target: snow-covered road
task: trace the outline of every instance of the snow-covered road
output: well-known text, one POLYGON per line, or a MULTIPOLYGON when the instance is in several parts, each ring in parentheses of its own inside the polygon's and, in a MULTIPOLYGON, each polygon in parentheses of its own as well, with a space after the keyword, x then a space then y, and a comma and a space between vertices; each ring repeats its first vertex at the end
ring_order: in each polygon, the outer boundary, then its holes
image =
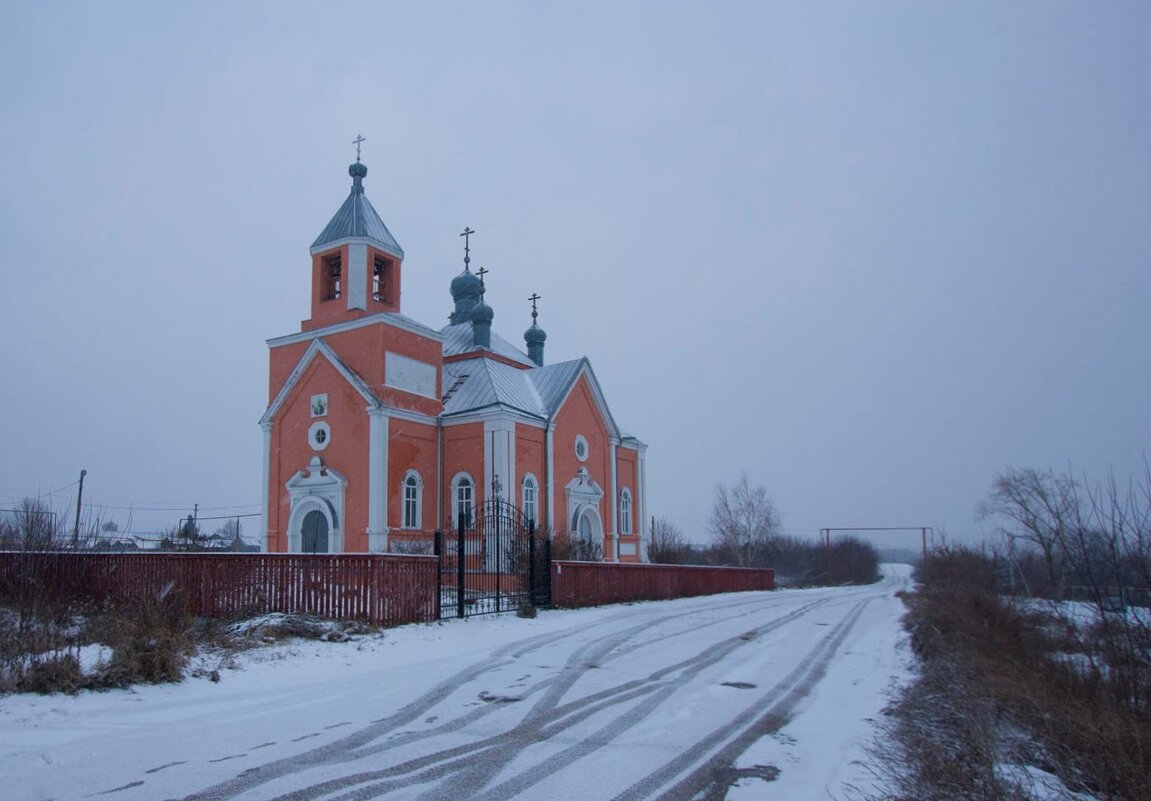
POLYGON ((503 617, 407 627, 352 644, 306 643, 245 656, 240 670, 225 670, 219 685, 200 679, 177 685, 68 696, 0 698, 0 797, 8 799, 69 799, 94 797, 125 801, 168 799, 629 799, 826 799, 868 782, 863 750, 893 682, 906 672, 899 621, 903 605, 893 594, 909 582, 906 566, 886 566, 887 578, 871 587, 738 594, 542 614, 535 620, 503 617))

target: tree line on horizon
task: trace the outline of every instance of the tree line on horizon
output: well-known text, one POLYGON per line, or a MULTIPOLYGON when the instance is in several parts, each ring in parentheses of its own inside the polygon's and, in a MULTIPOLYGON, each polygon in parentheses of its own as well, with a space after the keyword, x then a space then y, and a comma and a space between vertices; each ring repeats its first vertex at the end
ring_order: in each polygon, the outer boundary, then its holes
POLYGON ((652 563, 709 565, 775 569, 777 586, 796 586, 866 584, 879 580, 880 553, 869 543, 859 538, 847 536, 838 538, 828 546, 783 533, 780 512, 764 486, 752 484, 745 472, 732 486, 717 484, 708 523, 711 540, 707 545, 692 544, 672 519, 657 517, 653 519, 649 537, 648 556, 652 563))

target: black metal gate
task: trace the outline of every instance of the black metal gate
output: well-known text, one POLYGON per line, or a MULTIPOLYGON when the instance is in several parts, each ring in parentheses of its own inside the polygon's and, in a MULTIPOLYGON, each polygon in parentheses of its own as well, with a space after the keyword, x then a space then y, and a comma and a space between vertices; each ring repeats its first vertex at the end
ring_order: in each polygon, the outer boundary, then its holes
POLYGON ((435 533, 435 551, 439 559, 440 617, 464 617, 481 614, 515 611, 526 606, 550 606, 550 539, 536 535, 534 521, 527 519, 519 509, 507 501, 497 499, 484 502, 472 513, 464 512, 460 514, 454 531, 435 533))

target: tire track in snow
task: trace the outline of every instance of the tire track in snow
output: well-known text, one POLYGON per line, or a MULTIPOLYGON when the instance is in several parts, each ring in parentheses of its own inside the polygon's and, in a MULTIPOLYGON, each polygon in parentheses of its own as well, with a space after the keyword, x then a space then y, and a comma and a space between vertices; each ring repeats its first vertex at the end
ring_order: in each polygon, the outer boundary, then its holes
MULTIPOLYGON (((605 621, 595 620, 558 632, 552 632, 509 643, 489 656, 459 671, 396 712, 338 740, 312 750, 247 769, 231 779, 184 797, 181 801, 228 801, 259 785, 317 766, 352 761, 435 735, 457 730, 495 711, 497 705, 486 705, 425 732, 404 733, 379 744, 379 739, 425 716, 456 693, 460 687, 519 660, 543 648, 605 625, 605 621)), ((725 620, 732 617, 730 610, 751 607, 740 615, 754 614, 780 597, 758 597, 732 602, 721 597, 686 611, 678 609, 653 619, 648 617, 649 607, 622 612, 609 623, 625 622, 636 617, 647 617, 642 623, 625 630, 630 635, 668 622, 701 617, 721 611, 725 620)), ((651 641, 689 634, 715 624, 714 618, 651 641)), ((618 638, 620 632, 611 632, 582 646, 580 650, 593 650, 597 643, 618 638)), ((554 677, 541 682, 525 694, 542 691, 554 677)), ((829 599, 819 599, 803 608, 825 604, 829 599)), ((611 655, 612 660, 625 656, 627 651, 611 655)))
MULTIPOLYGON (((493 799, 510 798, 604 745, 654 712, 668 697, 704 669, 718 663, 763 634, 784 627, 826 603, 828 599, 818 599, 762 625, 706 647, 701 653, 657 670, 650 674, 559 706, 558 701, 584 673, 576 668, 590 656, 605 653, 617 645, 618 636, 606 637, 590 642, 569 658, 563 688, 552 688, 547 699, 541 699, 534 717, 530 714, 512 729, 486 739, 427 754, 387 768, 355 774, 325 781, 275 797, 277 801, 308 801, 327 796, 332 801, 362 801, 437 781, 420 798, 429 799, 452 797, 493 799), (535 743, 552 739, 593 716, 638 699, 643 701, 639 708, 629 708, 590 737, 557 755, 522 771, 485 793, 477 794, 505 765, 535 743)), ((646 624, 617 634, 631 634, 650 627, 646 624)), ((631 653, 630 649, 611 656, 611 661, 631 653)))
POLYGON ((687 770, 692 770, 689 774, 658 796, 659 801, 692 801, 696 799, 722 799, 728 785, 726 778, 736 758, 761 737, 779 730, 787 721, 797 705, 823 677, 834 655, 858 620, 871 598, 867 598, 857 603, 852 609, 785 678, 733 720, 711 732, 675 758, 616 796, 612 801, 642 801, 649 798, 687 770), (739 728, 733 736, 732 728, 739 728), (716 750, 716 743, 724 744, 716 750))

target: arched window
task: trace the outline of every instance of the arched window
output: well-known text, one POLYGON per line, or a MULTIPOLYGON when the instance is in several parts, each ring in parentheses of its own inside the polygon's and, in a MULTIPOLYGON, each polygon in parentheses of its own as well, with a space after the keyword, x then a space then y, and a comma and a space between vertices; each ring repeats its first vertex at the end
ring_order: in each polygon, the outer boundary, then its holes
POLYGON ((631 518, 632 500, 631 492, 628 488, 624 488, 621 493, 619 504, 619 533, 627 535, 632 533, 632 522, 631 518))
POLYGON ((465 528, 470 528, 473 520, 474 496, 474 483, 471 477, 464 472, 456 476, 452 483, 452 517, 451 526, 454 528, 458 526, 462 514, 465 528))
POLYGON ((538 485, 534 476, 529 473, 524 476, 522 487, 522 511, 525 519, 533 522, 537 521, 538 493, 538 485))
POLYGON ((402 524, 404 529, 421 529, 421 508, 422 482, 418 473, 412 469, 406 473, 403 483, 403 519, 402 524))

